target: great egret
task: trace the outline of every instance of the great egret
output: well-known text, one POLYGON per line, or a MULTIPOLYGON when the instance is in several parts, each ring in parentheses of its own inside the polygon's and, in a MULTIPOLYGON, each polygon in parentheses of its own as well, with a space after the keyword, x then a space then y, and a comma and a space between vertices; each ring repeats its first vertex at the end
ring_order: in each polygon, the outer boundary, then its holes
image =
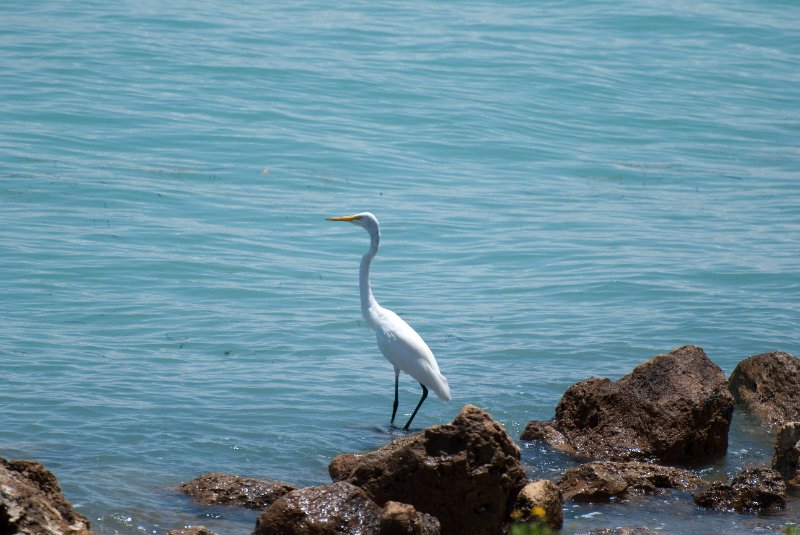
POLYGON ((398 406, 398 384, 400 370, 404 371, 418 382, 422 389, 422 397, 402 430, 406 432, 428 394, 428 388, 432 389, 441 400, 450 401, 451 393, 447 380, 441 373, 433 353, 417 332, 395 313, 379 305, 372 294, 369 276, 371 262, 378 250, 380 239, 380 229, 378 219, 371 213, 365 212, 354 215, 332 217, 327 220, 349 222, 367 230, 371 240, 369 250, 362 256, 359 274, 360 297, 362 314, 368 327, 375 332, 378 347, 386 359, 394 366, 395 376, 394 400, 391 421, 393 425, 398 406))

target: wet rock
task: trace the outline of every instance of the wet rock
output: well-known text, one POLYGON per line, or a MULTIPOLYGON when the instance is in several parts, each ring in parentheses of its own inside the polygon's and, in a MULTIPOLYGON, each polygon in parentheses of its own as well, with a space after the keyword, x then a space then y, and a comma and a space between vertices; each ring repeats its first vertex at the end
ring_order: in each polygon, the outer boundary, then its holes
POLYGON ((335 457, 328 468, 333 480, 345 480, 364 489, 379 506, 394 501, 411 504, 418 510, 434 516, 440 521, 442 534, 497 534, 509 516, 516 496, 528 480, 520 462, 520 451, 500 424, 493 420, 489 414, 475 406, 466 405, 452 423, 432 427, 415 436, 398 439, 375 451, 363 454, 347 454, 335 457))
POLYGON ((716 483, 711 485, 693 496, 695 504, 703 507, 724 510, 731 510, 743 513, 762 513, 783 510, 786 504, 785 498, 786 487, 779 473, 773 470, 764 468, 751 468, 745 470, 733 479, 730 485, 723 483, 716 483))
POLYGON ((380 523, 380 535, 440 535, 440 523, 436 518, 428 514, 417 511, 413 505, 390 501, 386 504, 381 514, 380 523))
MULTIPOLYGON (((359 464, 360 454, 341 454, 333 458, 329 465, 328 470, 332 481, 337 481, 346 480, 359 464)), ((409 441, 412 439, 408 438, 409 439, 398 439, 392 442, 392 444, 396 444, 401 441, 409 441)))
POLYGON ((561 433, 555 429, 551 422, 533 421, 529 421, 521 435, 519 440, 530 441, 538 440, 546 442, 556 449, 571 454, 577 454, 577 452, 567 441, 566 437, 561 433))
POLYGON ((277 500, 258 517, 253 535, 303 535, 378 534, 381 522, 381 508, 361 489, 346 482, 337 482, 331 484, 304 488, 292 491, 277 500))
POLYGON ((588 532, 584 532, 577 535, 657 535, 663 532, 659 532, 653 531, 646 527, 621 527, 619 528, 606 528, 594 530, 588 532))
POLYGON ((693 463, 724 454, 728 443, 728 431, 733 409, 733 399, 727 388, 727 381, 721 369, 709 360, 701 348, 694 346, 683 346, 665 354, 659 355, 639 365, 629 374, 616 381, 593 378, 572 385, 561 398, 552 422, 531 422, 521 437, 526 440, 533 438, 547 441, 552 447, 581 457, 621 461, 634 460, 654 460, 666 463, 693 463))
POLYGON ((165 535, 217 535, 203 526, 192 526, 178 529, 171 530, 165 535))
POLYGON ((40 463, 20 460, 10 461, 0 458, 0 533, 22 535, 94 535, 86 518, 75 511, 64 497, 56 477, 40 463))
POLYGON ((553 529, 560 529, 563 524, 563 500, 561 492, 556 485, 547 480, 538 480, 527 484, 517 496, 511 517, 514 521, 528 523, 537 522, 553 529))
POLYGON ((796 488, 800 488, 800 422, 789 422, 780 428, 777 434, 775 452, 772 463, 772 468, 780 474, 789 486, 796 488))
POLYGON ((791 421, 800 421, 800 359, 784 352, 777 351, 753 356, 740 362, 733 371, 730 377, 730 390, 736 402, 744 404, 748 410, 763 422, 771 426, 778 426, 791 421))
POLYGON ((207 505, 234 505, 254 509, 263 509, 267 507, 280 497, 297 488, 284 482, 268 479, 249 478, 222 473, 207 473, 180 485, 181 492, 189 495, 201 503, 207 505))
POLYGON ((657 493, 661 489, 671 488, 683 490, 697 487, 701 483, 701 479, 690 471, 682 469, 632 461, 622 462, 602 461, 587 463, 575 468, 567 470, 557 483, 565 499, 588 501, 606 501, 614 497, 621 497, 631 492, 644 493, 657 493))

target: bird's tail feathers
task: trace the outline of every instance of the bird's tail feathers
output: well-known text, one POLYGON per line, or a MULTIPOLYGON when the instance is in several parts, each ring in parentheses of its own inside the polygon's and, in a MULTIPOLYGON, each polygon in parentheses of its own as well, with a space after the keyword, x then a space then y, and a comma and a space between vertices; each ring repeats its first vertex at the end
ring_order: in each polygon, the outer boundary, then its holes
POLYGON ((445 401, 449 401, 452 399, 451 392, 447 379, 440 372, 437 377, 437 381, 432 385, 431 384, 431 389, 436 393, 439 398, 445 401))

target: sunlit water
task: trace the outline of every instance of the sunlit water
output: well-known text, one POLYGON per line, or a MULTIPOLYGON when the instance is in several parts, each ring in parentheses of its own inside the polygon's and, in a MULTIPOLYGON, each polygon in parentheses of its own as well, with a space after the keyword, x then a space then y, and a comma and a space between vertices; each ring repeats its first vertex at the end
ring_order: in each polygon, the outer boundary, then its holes
MULTIPOLYGON (((347 2, 325 9, 312 2, 179 2, 4 2, 0 12, 0 456, 41 460, 58 475, 66 494, 101 534, 160 533, 187 524, 204 524, 222 535, 250 533, 256 512, 197 506, 174 491, 175 485, 210 470, 279 478, 301 485, 327 483, 327 463, 336 453, 374 448, 386 442, 394 374, 360 320, 356 269, 369 240, 363 230, 323 218, 369 209, 381 218, 384 238, 372 270, 377 300, 406 318, 427 339, 454 391, 449 405, 431 396, 414 422, 418 428, 449 421, 466 402, 485 408, 517 437, 529 419, 549 418, 566 387, 589 376, 619 377, 643 360, 685 343, 699 344, 726 373, 750 354, 779 349, 800 355, 800 7, 795 1, 621 2, 347 2)), ((566 505, 566 531, 644 525, 670 533, 753 533, 800 517, 796 498, 785 514, 763 518, 701 511, 682 493, 600 506, 566 505)), ((768 462, 774 437, 737 412, 728 455, 704 472, 710 478, 735 473, 741 465, 768 462)), ((533 444, 522 447, 531 477, 556 477, 571 461, 533 444)), ((412 411, 420 389, 405 376, 401 388, 401 421, 412 411)))

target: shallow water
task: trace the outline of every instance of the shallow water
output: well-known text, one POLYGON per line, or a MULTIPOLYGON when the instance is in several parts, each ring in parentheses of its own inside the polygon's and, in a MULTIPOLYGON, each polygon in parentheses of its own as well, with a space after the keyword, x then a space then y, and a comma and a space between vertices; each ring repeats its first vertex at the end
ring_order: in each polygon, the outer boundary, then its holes
MULTIPOLYGON (((420 428, 450 420, 466 402, 482 406, 517 436, 529 419, 548 418, 566 387, 591 375, 618 378, 644 359, 686 343, 698 344, 728 374, 742 357, 779 348, 800 355, 800 181, 800 8, 793 2, 717 1, 660 5, 640 1, 507 3, 345 2, 331 10, 308 2, 42 2, 0 5, 0 322, 0 456, 38 459, 56 472, 68 497, 102 534, 157 533, 196 522, 227 534, 250 533, 255 513, 198 507, 174 492, 174 485, 211 469, 278 478, 304 485, 326 482, 328 460, 336 453, 374 448, 386 442, 393 374, 358 315, 357 268, 368 239, 361 229, 324 221, 324 217, 369 210, 381 217, 383 240, 372 271, 376 298, 408 320, 429 343, 453 389, 454 402, 427 401, 414 423, 420 428)), ((800 517, 796 499, 785 516, 758 518, 699 511, 686 496, 646 499, 644 505, 572 506, 566 510, 568 531, 616 525, 647 525, 671 533, 752 533, 800 517)), ((711 471, 726 474, 769 455, 771 438, 736 415, 729 454, 711 471)), ((561 471, 570 461, 525 445, 530 474, 561 471)), ((401 416, 410 414, 420 392, 406 376, 401 386, 401 416)))

